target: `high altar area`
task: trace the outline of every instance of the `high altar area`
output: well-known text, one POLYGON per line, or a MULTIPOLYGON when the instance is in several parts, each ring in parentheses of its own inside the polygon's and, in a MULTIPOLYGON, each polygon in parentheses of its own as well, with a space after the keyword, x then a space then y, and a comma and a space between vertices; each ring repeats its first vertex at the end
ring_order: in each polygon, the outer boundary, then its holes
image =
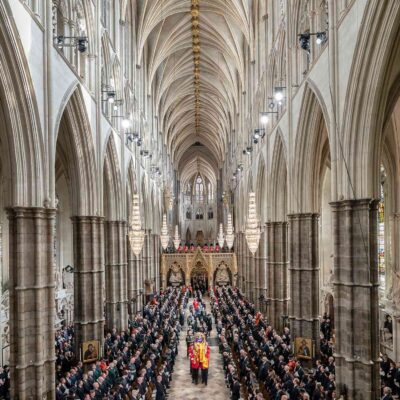
POLYGON ((237 278, 237 263, 235 253, 205 253, 198 248, 194 253, 170 253, 162 255, 161 266, 161 280, 163 289, 169 286, 191 285, 194 279, 200 279, 206 282, 209 288, 215 285, 217 286, 232 285, 236 286, 237 278))

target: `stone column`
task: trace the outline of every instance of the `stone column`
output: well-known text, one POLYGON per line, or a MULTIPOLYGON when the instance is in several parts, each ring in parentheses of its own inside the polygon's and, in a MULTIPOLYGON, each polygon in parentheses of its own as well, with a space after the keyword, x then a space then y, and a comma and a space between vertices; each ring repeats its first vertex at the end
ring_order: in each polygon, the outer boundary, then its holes
POLYGON ((242 235, 240 232, 236 235, 235 251, 238 251, 238 286, 239 288, 243 293, 244 289, 244 273, 245 275, 244 266, 244 259, 245 261, 244 252, 244 245, 242 235))
POLYGON ((243 235, 243 239, 245 248, 246 256, 244 265, 245 269, 245 283, 244 281, 245 286, 245 290, 246 296, 251 300, 249 301, 253 301, 253 297, 251 291, 252 284, 251 279, 250 273, 252 268, 254 267, 254 258, 249 249, 246 238, 244 232, 243 235))
POLYGON ((127 284, 127 254, 126 231, 126 221, 105 221, 105 255, 106 295, 106 325, 109 330, 115 327, 117 331, 127 330, 128 326, 128 307, 127 284))
POLYGON ((246 265, 248 260, 247 259, 246 249, 247 245, 245 241, 244 234, 240 233, 241 253, 241 274, 240 272, 241 278, 241 288, 242 292, 246 293, 246 265))
POLYGON ((73 223, 74 274, 74 316, 75 342, 76 354, 80 354, 81 343, 90 340, 99 340, 102 344, 104 335, 104 229, 103 218, 96 216, 77 216, 71 218, 73 223))
POLYGON ((336 333, 335 353, 336 371, 336 384, 338 397, 342 395, 349 399, 376 400, 380 398, 379 350, 378 297, 377 242, 377 209, 378 201, 366 199, 340 201, 331 203, 333 223, 334 261, 334 309, 336 333))
POLYGON ((143 267, 144 263, 143 259, 144 255, 144 251, 142 250, 140 254, 136 259, 137 264, 136 262, 137 268, 136 266, 137 280, 137 288, 136 286, 137 294, 137 310, 141 310, 143 307, 144 282, 144 274, 143 267))
POLYGON ((288 232, 288 222, 267 222, 267 241, 268 239, 266 265, 267 263, 268 282, 267 301, 269 302, 268 311, 268 318, 272 325, 277 329, 282 330, 283 326, 282 316, 288 314, 288 267, 289 267, 287 234, 288 232))
POLYGON ((311 213, 289 214, 290 240, 290 273, 291 283, 290 312, 291 332, 293 338, 298 337, 310 338, 315 341, 315 351, 319 352, 319 273, 318 232, 318 223, 319 215, 311 213))
POLYGON ((10 358, 11 380, 11 399, 30 399, 55 398, 55 364, 54 341, 55 302, 54 254, 54 237, 53 233, 56 213, 55 209, 15 207, 8 209, 9 229, 9 244, 10 322, 10 358))
POLYGON ((264 302, 260 300, 260 296, 264 296, 265 300, 266 296, 265 290, 266 288, 265 279, 266 243, 265 238, 266 240, 266 232, 262 230, 259 245, 255 258, 256 258, 256 271, 255 293, 256 301, 255 303, 257 308, 263 313, 265 309, 264 302))
POLYGON ((155 291, 158 292, 160 288, 160 273, 161 259, 160 261, 161 255, 161 247, 160 236, 158 235, 154 235, 155 259, 154 257, 155 271, 155 291))
POLYGON ((146 234, 144 240, 142 251, 142 271, 141 269, 142 275, 142 280, 141 285, 143 288, 144 284, 144 280, 149 279, 149 235, 150 235, 149 231, 146 231, 146 234))
POLYGON ((135 314, 138 309, 138 286, 139 278, 138 273, 139 261, 133 252, 131 247, 128 236, 126 241, 127 251, 127 263, 127 296, 129 304, 128 311, 131 318, 135 314))
POLYGON ((149 273, 148 275, 151 283, 154 279, 154 234, 152 234, 150 230, 149 232, 148 239, 148 267, 149 273))
POLYGON ((255 292, 255 278, 256 274, 257 262, 255 255, 252 254, 248 248, 248 271, 247 276, 248 280, 247 285, 247 296, 251 301, 251 302, 255 303, 256 299, 255 292))

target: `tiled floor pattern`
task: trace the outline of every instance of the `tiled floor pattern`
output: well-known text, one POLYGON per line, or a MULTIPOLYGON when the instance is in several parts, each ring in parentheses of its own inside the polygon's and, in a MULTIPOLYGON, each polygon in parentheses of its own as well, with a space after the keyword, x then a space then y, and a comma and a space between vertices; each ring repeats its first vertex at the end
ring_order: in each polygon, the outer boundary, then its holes
MULTIPOLYGON (((186 356, 186 332, 187 326, 185 325, 180 338, 179 351, 176 361, 172 377, 171 386, 168 392, 169 396, 169 400, 226 400, 230 399, 230 392, 226 385, 223 368, 222 357, 218 350, 217 340, 209 340, 211 351, 208 379, 208 386, 200 383, 198 385, 192 384, 191 379, 189 365, 189 360, 186 356)), ((214 326, 209 339, 217 339, 217 333, 214 326)), ((207 313, 211 311, 209 300, 205 299, 207 313)), ((201 378, 199 374, 199 382, 201 382, 201 378)))

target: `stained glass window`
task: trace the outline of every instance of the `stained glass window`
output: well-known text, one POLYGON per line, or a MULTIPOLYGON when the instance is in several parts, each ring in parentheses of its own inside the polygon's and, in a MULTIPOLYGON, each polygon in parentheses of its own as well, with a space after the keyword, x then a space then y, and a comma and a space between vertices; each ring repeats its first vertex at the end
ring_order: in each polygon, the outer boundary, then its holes
POLYGON ((197 202, 201 202, 204 201, 204 186, 203 181, 200 175, 198 175, 198 177, 196 179, 195 194, 195 198, 197 202))

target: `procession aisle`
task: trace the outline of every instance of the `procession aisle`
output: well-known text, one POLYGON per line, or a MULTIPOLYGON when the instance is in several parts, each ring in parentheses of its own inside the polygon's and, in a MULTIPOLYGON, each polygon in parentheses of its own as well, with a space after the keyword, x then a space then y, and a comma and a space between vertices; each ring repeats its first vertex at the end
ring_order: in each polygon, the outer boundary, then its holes
MULTIPOLYGON (((216 400, 226 400, 230 399, 230 392, 226 385, 223 367, 222 357, 218 350, 217 333, 214 325, 209 339, 209 343, 211 350, 208 378, 208 386, 198 382, 198 385, 192 384, 191 379, 189 365, 189 358, 186 357, 186 333, 187 327, 186 322, 180 337, 179 349, 179 353, 176 360, 172 377, 171 386, 168 392, 169 400, 205 400, 209 399, 216 400)), ((207 313, 211 313, 210 300, 205 298, 207 313)), ((201 382, 200 374, 199 376, 199 382, 201 382)))

